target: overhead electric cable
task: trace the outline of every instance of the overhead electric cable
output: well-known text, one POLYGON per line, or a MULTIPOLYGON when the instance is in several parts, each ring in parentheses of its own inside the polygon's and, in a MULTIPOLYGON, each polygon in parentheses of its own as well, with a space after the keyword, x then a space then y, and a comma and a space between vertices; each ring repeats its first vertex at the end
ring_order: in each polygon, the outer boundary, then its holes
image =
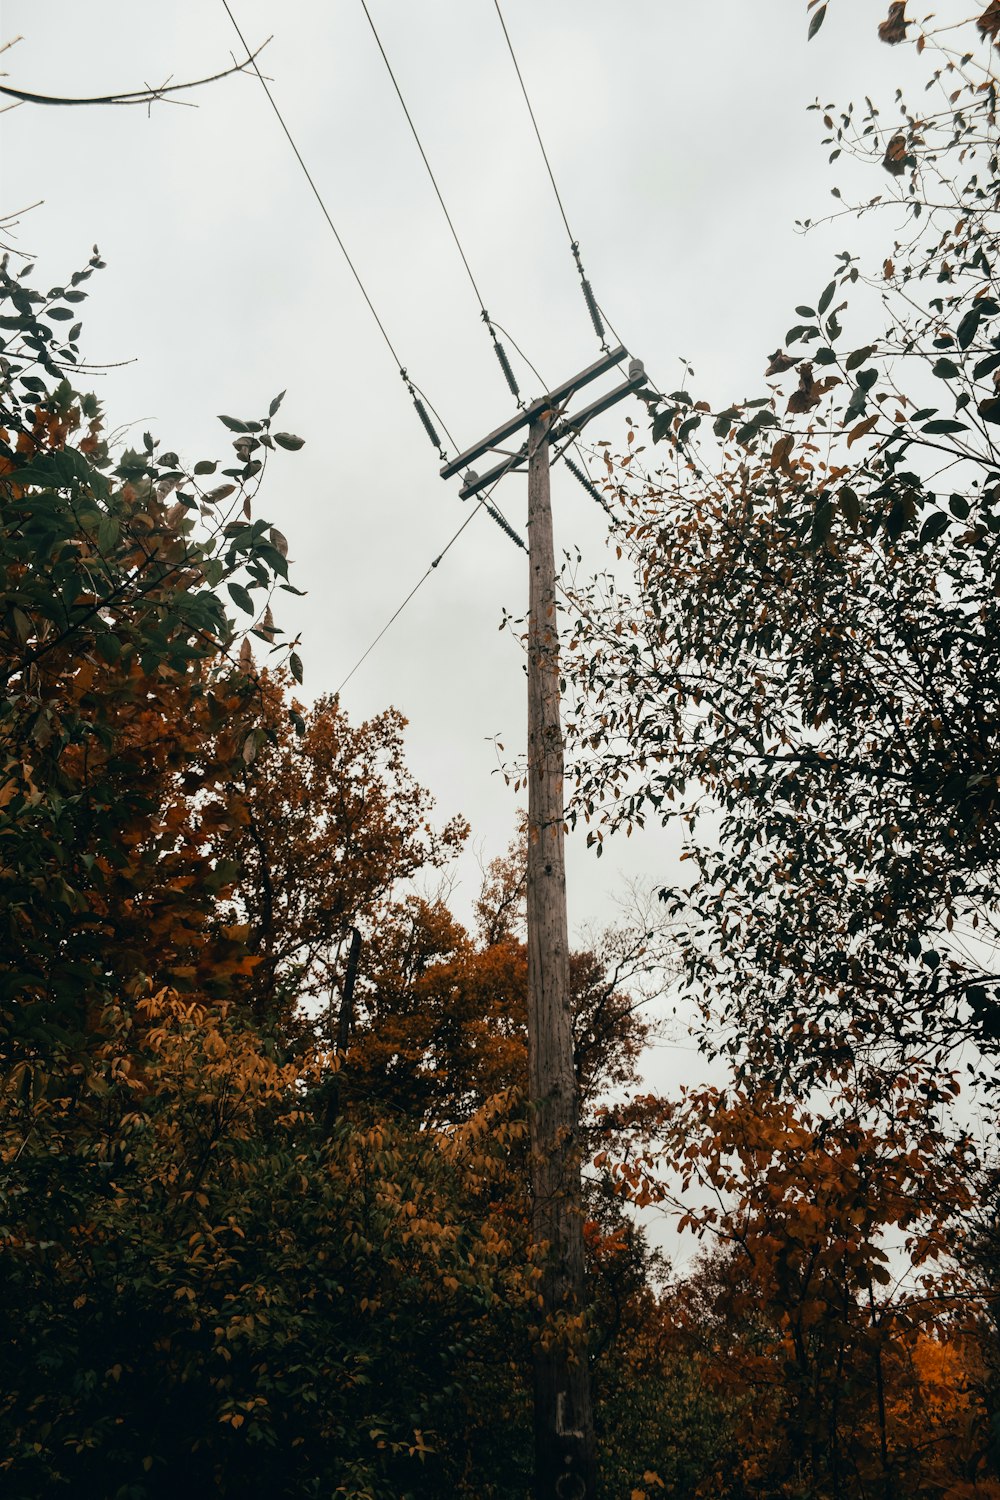
POLYGON ((603 349, 607 350, 606 334, 600 311, 589 280, 586 276, 581 257, 579 242, 573 235, 553 171, 505 20, 498 0, 494 0, 494 5, 529 114, 543 159, 569 240, 571 249, 580 279, 583 294, 593 326, 603 349))
POLYGON ((490 502, 495 484, 479 500, 436 558, 432 561, 424 573, 359 658, 335 691, 335 697, 339 694, 361 666, 461 535, 481 509, 485 509, 518 546, 524 548, 524 543, 506 520, 490 502))
POLYGON ((486 308, 483 298, 433 170, 372 16, 365 0, 361 0, 361 5, 431 182, 480 308, 482 319, 486 326, 491 338, 495 354, 509 388, 519 405, 523 405, 520 391, 506 352, 496 333, 494 325, 486 308))
POLYGON ((222 4, 243 47, 324 217, 368 307, 414 403, 418 416, 443 461, 446 455, 418 393, 400 359, 355 265, 332 219, 331 215, 281 112, 256 61, 256 55, 252 54, 227 0, 222 0, 222 4))

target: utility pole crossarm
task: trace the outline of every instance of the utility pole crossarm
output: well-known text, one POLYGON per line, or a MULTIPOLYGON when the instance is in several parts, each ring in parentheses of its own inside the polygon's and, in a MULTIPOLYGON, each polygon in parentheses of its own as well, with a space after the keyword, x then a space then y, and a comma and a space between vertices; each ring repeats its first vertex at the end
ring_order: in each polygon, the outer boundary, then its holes
MULTIPOLYGON (((549 435, 550 442, 558 442, 569 436, 578 434, 592 418, 602 413, 638 389, 645 383, 646 377, 640 361, 631 360, 629 379, 586 407, 566 418, 549 435)), ((459 492, 460 499, 467 500, 508 473, 522 468, 528 459, 528 445, 524 444, 517 454, 507 456, 499 463, 481 475, 470 470, 459 492)), ((528 412, 536 415, 552 408, 547 404, 551 398, 544 398, 541 402, 533 404, 528 412)))
POLYGON ((442 467, 439 474, 446 481, 483 454, 495 448, 531 421, 538 411, 556 407, 574 392, 594 380, 629 357, 625 346, 619 346, 571 379, 549 392, 442 467))

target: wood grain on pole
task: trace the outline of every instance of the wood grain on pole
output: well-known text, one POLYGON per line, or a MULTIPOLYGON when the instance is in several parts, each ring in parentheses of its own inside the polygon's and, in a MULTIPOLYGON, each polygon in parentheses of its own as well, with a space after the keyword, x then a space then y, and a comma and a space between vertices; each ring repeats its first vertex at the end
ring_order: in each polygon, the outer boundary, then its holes
POLYGON ((543 1336, 535 1350, 535 1500, 591 1500, 596 1493, 596 1460, 588 1362, 582 1319, 585 1307, 584 1264, 577 1093, 573 1052, 564 848, 564 777, 554 553, 549 477, 549 434, 553 413, 542 412, 529 428, 528 837, 527 895, 529 1078, 532 1179, 532 1233, 535 1244, 547 1246, 542 1262, 543 1336))

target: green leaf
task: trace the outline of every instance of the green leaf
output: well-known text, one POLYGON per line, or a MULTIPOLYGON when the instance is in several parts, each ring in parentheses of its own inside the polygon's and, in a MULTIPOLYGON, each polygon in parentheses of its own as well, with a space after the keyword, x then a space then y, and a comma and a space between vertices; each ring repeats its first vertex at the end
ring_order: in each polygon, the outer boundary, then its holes
POLYGON ((840 490, 839 497, 841 512, 852 525, 857 526, 861 517, 861 509, 860 502, 856 493, 850 486, 845 485, 840 490))
POLYGON ((919 542, 923 544, 931 542, 940 537, 947 529, 950 524, 950 518, 944 511, 936 511, 927 517, 919 533, 919 542))
POLYGON ((74 315, 72 309, 59 306, 45 310, 45 315, 55 320, 62 321, 68 321, 72 319, 74 315))
POLYGON ((115 635, 109 632, 104 632, 96 637, 96 647, 101 656, 107 663, 112 664, 121 656, 121 642, 115 635))
POLYGON ((968 430, 968 424, 949 419, 936 419, 925 424, 920 430, 927 434, 938 434, 953 433, 968 430))
POLYGON ((824 21, 828 5, 824 4, 817 9, 810 22, 807 35, 807 40, 812 40, 822 25, 824 21))
POLYGON ((304 446, 304 439, 293 434, 280 432, 272 434, 275 443, 282 448, 291 451, 295 451, 304 446))
POLYGON ((821 547, 826 541, 829 536, 834 515, 834 507, 832 499, 828 496, 824 495, 817 504, 814 516, 810 541, 810 545, 815 548, 821 547))
POLYGON ((244 433, 250 431, 249 425, 242 421, 223 414, 219 414, 218 418, 229 430, 244 433))
POLYGON ((951 360, 941 356, 935 363, 932 369, 932 373, 939 378, 951 379, 959 376, 961 372, 958 366, 951 360))
POLYGON ((1000 353, 996 353, 985 358, 977 363, 973 370, 973 375, 974 379, 979 379, 1000 367, 1000 353))
POLYGON ((872 352, 872 346, 864 346, 864 347, 854 351, 847 357, 846 364, 846 370, 851 371, 857 368, 867 360, 872 352))
POLYGON ((667 408, 655 415, 652 424, 652 439, 654 443, 664 440, 670 433, 673 420, 676 413, 676 408, 667 408))
POLYGON ((246 588, 239 584, 230 581, 226 586, 230 595, 239 608, 251 615, 255 613, 255 607, 251 596, 246 588))
POLYGON ((832 280, 824 290, 819 300, 817 310, 820 316, 824 314, 832 301, 836 291, 836 282, 832 280))
POLYGON ((291 652, 289 658, 289 667, 295 681, 301 684, 303 679, 303 669, 301 660, 297 653, 291 652))
POLYGON ((956 334, 957 340, 961 348, 966 349, 972 341, 982 317, 982 310, 979 305, 975 305, 966 312, 959 324, 956 334))
POLYGON ((287 392, 283 391, 271 401, 269 407, 269 416, 273 417, 279 408, 286 393, 287 392))
POLYGON ((196 463, 193 470, 194 475, 208 475, 214 473, 217 468, 218 461, 211 461, 203 460, 196 463))

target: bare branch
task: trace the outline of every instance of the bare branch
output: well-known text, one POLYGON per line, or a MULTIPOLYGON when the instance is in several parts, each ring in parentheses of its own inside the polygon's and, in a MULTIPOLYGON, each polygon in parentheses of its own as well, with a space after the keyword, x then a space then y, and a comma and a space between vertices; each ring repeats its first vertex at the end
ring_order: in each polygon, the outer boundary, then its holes
POLYGON ((255 63, 261 52, 272 38, 269 37, 255 52, 249 53, 244 61, 236 63, 231 67, 208 77, 177 84, 166 83, 159 87, 147 87, 140 90, 110 95, 79 98, 43 95, 0 84, 0 94, 11 97, 19 103, 29 103, 48 106, 70 106, 149 105, 177 92, 203 86, 242 72, 255 63))

